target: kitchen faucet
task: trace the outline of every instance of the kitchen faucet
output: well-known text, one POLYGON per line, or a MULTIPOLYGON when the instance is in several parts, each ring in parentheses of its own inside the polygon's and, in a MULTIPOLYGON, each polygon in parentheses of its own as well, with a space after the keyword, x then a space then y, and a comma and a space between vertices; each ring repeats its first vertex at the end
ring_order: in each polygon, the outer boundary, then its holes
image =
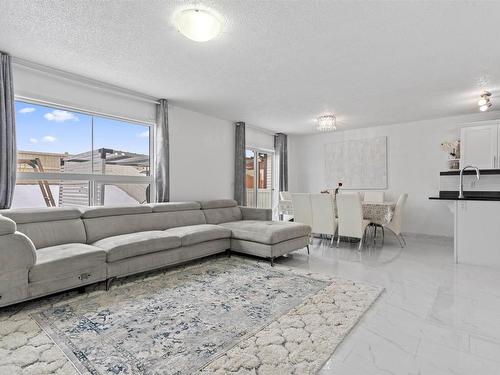
POLYGON ((463 172, 467 169, 474 169, 476 172, 476 178, 478 182, 480 178, 480 170, 476 167, 469 165, 467 166, 466 166, 460 170, 460 178, 459 195, 458 197, 459 199, 464 198, 463 189, 463 172))

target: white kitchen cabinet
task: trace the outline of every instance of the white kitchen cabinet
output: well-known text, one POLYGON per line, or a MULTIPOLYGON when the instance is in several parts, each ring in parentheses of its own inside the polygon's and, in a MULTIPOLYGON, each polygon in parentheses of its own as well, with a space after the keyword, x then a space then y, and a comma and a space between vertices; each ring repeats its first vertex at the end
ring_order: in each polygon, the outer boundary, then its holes
POLYGON ((458 200, 454 202, 455 206, 455 259, 457 263, 494 267, 500 268, 500 231, 498 230, 500 221, 500 201, 486 201, 458 200))
POLYGON ((486 125, 462 128, 461 131, 461 155, 460 164, 461 168, 470 165, 475 166, 481 169, 492 169, 499 168, 499 151, 498 153, 500 132, 498 121, 497 122, 486 125))

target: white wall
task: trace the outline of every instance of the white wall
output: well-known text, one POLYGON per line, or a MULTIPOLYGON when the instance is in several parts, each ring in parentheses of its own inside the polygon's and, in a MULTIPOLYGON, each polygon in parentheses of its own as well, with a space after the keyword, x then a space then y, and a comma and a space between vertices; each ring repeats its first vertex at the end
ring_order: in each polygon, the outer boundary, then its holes
POLYGON ((178 107, 169 105, 170 154, 170 165, 171 201, 192 200, 201 200, 233 197, 234 181, 234 128, 232 122, 219 119, 178 107))
POLYGON ((459 128, 469 122, 498 118, 499 114, 489 113, 400 124, 300 136, 289 136, 289 191, 294 192, 318 192, 326 188, 335 188, 331 186, 325 186, 324 169, 324 144, 346 140, 361 139, 382 136, 388 136, 388 188, 385 192, 388 200, 396 200, 400 193, 407 192, 409 196, 405 212, 403 232, 434 235, 453 236, 453 216, 444 201, 432 201, 427 198, 437 194, 439 187, 439 172, 447 169, 447 155, 439 148, 442 141, 459 138, 459 128))
POLYGON ((246 143, 247 147, 251 147, 258 148, 265 150, 274 150, 274 134, 271 132, 267 132, 247 125, 246 128, 246 135, 245 133, 246 143))

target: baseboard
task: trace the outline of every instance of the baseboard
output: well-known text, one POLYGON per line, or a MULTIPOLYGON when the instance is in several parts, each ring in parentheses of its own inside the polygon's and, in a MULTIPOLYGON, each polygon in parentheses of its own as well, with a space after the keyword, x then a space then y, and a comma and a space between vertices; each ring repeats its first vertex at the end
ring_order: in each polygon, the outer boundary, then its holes
POLYGON ((404 235, 403 236, 407 238, 411 238, 424 239, 436 241, 447 243, 453 243, 454 238, 452 237, 454 236, 437 235, 421 233, 416 233, 406 232, 402 234, 404 235))

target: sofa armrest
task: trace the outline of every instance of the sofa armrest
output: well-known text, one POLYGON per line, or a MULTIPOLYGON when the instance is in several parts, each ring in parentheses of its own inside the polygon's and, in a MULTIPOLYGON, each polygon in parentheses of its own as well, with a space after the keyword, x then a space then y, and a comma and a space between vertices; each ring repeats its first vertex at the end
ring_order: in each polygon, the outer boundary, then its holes
POLYGON ((240 209, 242 214, 242 220, 246 220, 272 221, 272 209, 257 208, 249 207, 239 206, 240 209))
POLYGON ((6 271, 10 271, 18 269, 30 269, 36 262, 36 250, 34 245, 28 237, 22 233, 16 231, 16 232, 4 235, 0 235, 0 273, 6 271))

